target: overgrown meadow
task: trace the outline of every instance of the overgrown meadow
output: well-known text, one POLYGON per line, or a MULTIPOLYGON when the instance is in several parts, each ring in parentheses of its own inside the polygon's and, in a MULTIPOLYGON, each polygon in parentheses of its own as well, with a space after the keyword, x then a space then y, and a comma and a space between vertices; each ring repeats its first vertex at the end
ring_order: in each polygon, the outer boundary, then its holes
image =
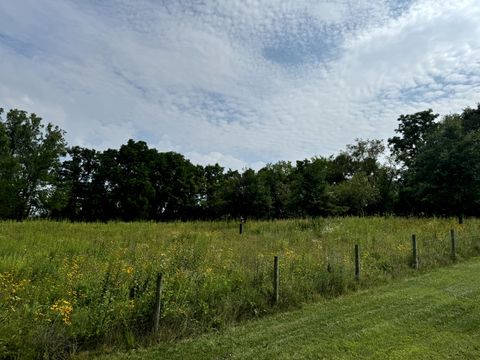
POLYGON ((224 327, 237 321, 296 306, 319 297, 332 297, 360 287, 374 286, 416 272, 412 269, 411 234, 417 234, 420 271, 451 263, 450 229, 455 229, 457 240, 457 261, 480 253, 480 220, 468 220, 459 226, 454 219, 377 218, 340 218, 247 222, 240 236, 237 222, 143 223, 75 223, 42 221, 20 222, 0 222, 0 358, 64 358, 78 351, 108 348, 130 348, 158 341, 170 340, 224 327), (152 335, 156 273, 163 273, 162 305, 159 334, 152 335), (280 303, 272 304, 273 258, 279 255, 280 271, 280 303), (354 244, 360 244, 361 278, 358 282, 354 276, 354 244))

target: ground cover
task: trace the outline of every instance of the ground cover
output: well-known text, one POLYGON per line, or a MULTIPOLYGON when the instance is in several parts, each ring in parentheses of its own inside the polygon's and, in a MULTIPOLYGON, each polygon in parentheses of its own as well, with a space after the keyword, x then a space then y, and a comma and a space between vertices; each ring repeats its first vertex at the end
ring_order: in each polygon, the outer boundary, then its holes
POLYGON ((480 271, 480 258, 469 262, 437 270, 376 288, 305 306, 299 310, 275 315, 228 329, 219 333, 213 333, 187 340, 123 354, 115 354, 98 357, 103 360, 138 359, 294 359, 474 359, 480 357, 480 285, 478 278, 480 271))
POLYGON ((378 286, 391 280, 415 274, 411 266, 411 235, 417 235, 420 272, 452 263, 450 252, 450 229, 454 228, 457 238, 457 262, 476 255, 480 249, 480 221, 469 219, 461 226, 453 219, 376 218, 340 218, 247 222, 240 236, 237 222, 148 223, 124 223, 92 224, 42 221, 20 222, 0 222, 0 357, 39 358, 61 358, 83 350, 113 348, 127 349, 162 341, 170 341, 213 330, 223 329, 242 320, 298 307, 305 303, 334 297, 353 290, 378 286), (155 295, 155 279, 158 272, 164 274, 160 331, 155 337, 151 336, 155 295), (277 254, 280 260, 280 299, 277 305, 272 304, 272 286, 273 258, 277 254), (361 279, 357 281, 354 275, 354 244, 360 245, 361 279))

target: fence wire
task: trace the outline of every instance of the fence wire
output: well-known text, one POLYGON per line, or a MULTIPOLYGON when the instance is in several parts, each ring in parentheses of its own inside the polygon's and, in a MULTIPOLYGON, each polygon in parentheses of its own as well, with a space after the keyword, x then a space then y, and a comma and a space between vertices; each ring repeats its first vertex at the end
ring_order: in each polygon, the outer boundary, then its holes
MULTIPOLYGON (((269 312, 268 307, 274 308, 288 304, 297 292, 311 292, 304 295, 308 300, 316 295, 334 296, 351 289, 405 275, 412 270, 412 239, 400 239, 394 248, 386 249, 375 243, 359 246, 358 257, 359 273, 356 268, 354 246, 318 253, 318 260, 314 261, 288 254, 279 258, 278 301, 272 301, 273 289, 273 258, 255 258, 254 262, 244 261, 244 266, 255 266, 251 278, 237 288, 229 288, 231 292, 218 293, 238 302, 239 309, 215 309, 216 303, 223 307, 229 300, 219 301, 213 296, 208 300, 199 299, 201 288, 215 286, 201 276, 189 281, 196 286, 197 296, 184 286, 169 284, 169 273, 163 275, 167 290, 163 293, 159 333, 153 335, 154 323, 155 282, 147 279, 140 281, 142 291, 134 290, 132 285, 129 290, 108 289, 107 285, 99 286, 103 293, 96 301, 97 310, 92 304, 92 317, 78 321, 86 329, 77 329, 75 322, 67 324, 61 312, 50 324, 43 327, 44 334, 38 340, 39 352, 50 358, 66 358, 79 351, 95 349, 100 346, 114 345, 129 348, 161 338, 170 339, 187 335, 217 326, 215 316, 229 316, 229 320, 218 321, 218 326, 242 318, 242 310, 249 318, 269 312), (263 298, 259 304, 252 303, 251 298, 244 301, 233 294, 249 294, 249 286, 257 288, 256 299, 263 298)), ((420 270, 425 270, 463 260, 480 254, 480 234, 466 234, 458 231, 453 234, 434 234, 417 237, 417 253, 420 270)), ((156 274, 151 274, 148 279, 153 279, 156 274)), ((224 281, 228 281, 228 276, 223 276, 224 281)), ((0 350, 4 340, 0 339, 0 350)), ((0 317, 4 309, 0 308, 0 317)))

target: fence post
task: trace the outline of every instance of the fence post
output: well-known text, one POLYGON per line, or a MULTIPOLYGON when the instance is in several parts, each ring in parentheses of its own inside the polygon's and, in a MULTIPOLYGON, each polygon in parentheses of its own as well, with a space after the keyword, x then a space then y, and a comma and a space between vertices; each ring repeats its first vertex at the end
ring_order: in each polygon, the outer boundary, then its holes
POLYGON ((273 291, 274 289, 273 298, 273 302, 275 305, 278 304, 279 300, 279 258, 278 256, 274 256, 274 265, 273 284, 273 291))
POLYGON ((416 235, 414 234, 412 234, 412 258, 413 256, 412 266, 414 269, 418 269, 419 267, 418 257, 417 244, 416 235))
POLYGON ((452 260, 456 261, 456 238, 454 229, 452 229, 450 230, 451 242, 451 254, 452 260))
POLYGON ((360 279, 360 255, 359 246, 357 243, 355 246, 355 277, 358 282, 360 279))
POLYGON ((157 334, 159 330, 160 315, 161 305, 162 282, 162 275, 161 273, 157 273, 156 286, 156 296, 155 300, 154 317, 154 333, 157 334))
POLYGON ((239 234, 242 234, 243 232, 243 222, 240 222, 239 227, 239 234))

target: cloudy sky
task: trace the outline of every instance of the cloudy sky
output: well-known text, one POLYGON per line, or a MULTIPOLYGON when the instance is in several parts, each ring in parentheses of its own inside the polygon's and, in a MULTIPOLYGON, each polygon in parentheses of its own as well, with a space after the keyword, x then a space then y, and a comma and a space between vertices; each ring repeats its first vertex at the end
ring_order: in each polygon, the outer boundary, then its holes
POLYGON ((230 168, 260 167, 267 163, 336 153, 357 138, 387 138, 392 136, 399 115, 432 108, 441 114, 459 111, 480 102, 480 0, 292 0, 108 0, 1 0, 0 5, 0 107, 32 111, 67 131, 67 143, 101 149, 119 146, 131 138, 144 141, 162 151, 178 151, 197 164, 217 163, 230 168))

